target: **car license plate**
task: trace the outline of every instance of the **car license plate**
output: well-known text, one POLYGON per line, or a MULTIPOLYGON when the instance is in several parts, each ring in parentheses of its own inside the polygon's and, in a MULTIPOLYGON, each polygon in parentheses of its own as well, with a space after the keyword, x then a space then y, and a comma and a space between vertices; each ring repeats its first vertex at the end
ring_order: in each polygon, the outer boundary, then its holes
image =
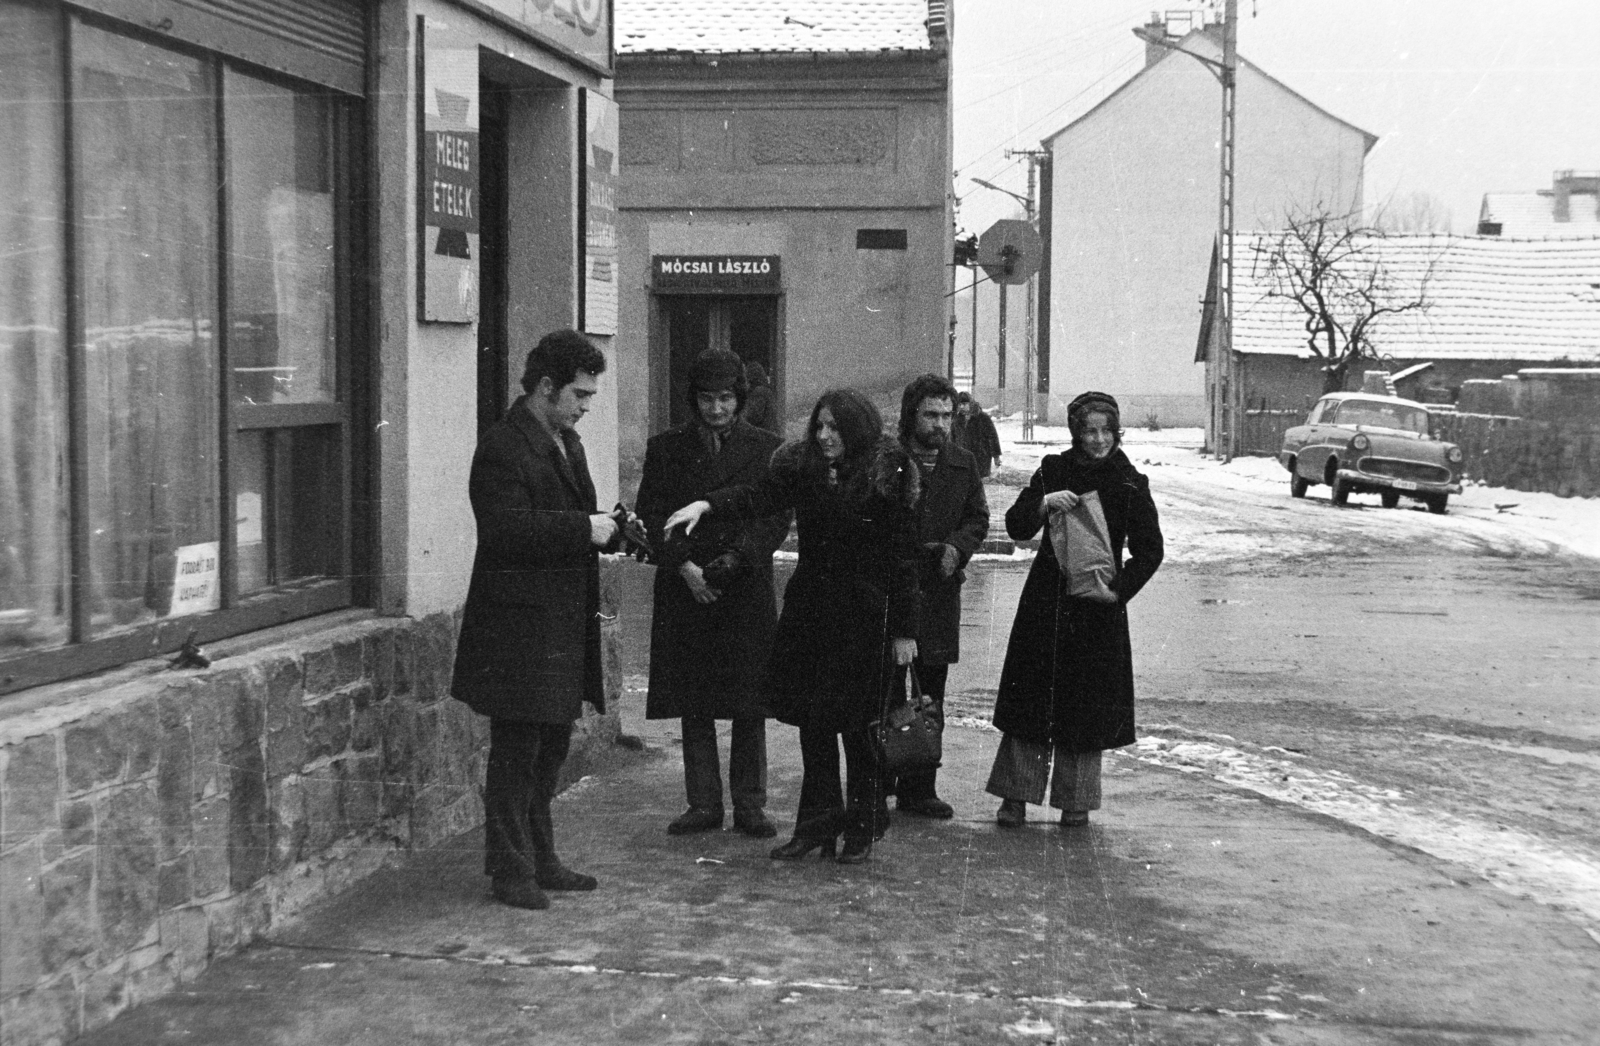
POLYGON ((1418 489, 1418 483, 1411 481, 1397 479, 1392 481, 1392 486, 1397 489, 1410 491, 1418 489))

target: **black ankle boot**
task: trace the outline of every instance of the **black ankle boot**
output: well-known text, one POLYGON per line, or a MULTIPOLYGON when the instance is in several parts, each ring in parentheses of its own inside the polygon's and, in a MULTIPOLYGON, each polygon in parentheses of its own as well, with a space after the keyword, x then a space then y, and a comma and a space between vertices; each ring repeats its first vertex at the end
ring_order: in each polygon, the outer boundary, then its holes
POLYGON ((844 837, 843 848, 836 859, 839 864, 857 864, 864 863, 870 858, 873 842, 872 834, 858 834, 852 833, 844 837))
POLYGON ((772 849, 769 854, 772 859, 781 860, 798 860, 804 857, 814 849, 821 849, 823 857, 832 857, 835 846, 835 839, 831 837, 822 838, 797 835, 786 843, 772 849))

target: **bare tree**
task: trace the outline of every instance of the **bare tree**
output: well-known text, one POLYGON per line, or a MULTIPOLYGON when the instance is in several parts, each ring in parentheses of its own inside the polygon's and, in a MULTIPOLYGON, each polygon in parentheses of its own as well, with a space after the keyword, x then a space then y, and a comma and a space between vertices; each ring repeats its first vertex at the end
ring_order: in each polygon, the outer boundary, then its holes
POLYGON ((1268 296, 1289 299, 1303 316, 1307 346, 1324 363, 1324 392, 1344 390, 1350 370, 1362 362, 1379 359, 1372 337, 1374 324, 1383 317, 1427 309, 1433 260, 1428 258, 1420 274, 1409 272, 1399 279, 1383 262, 1384 231, 1360 223, 1355 213, 1336 214, 1319 205, 1307 211, 1290 212, 1285 230, 1263 238, 1256 246, 1256 273, 1266 277, 1268 296))
POLYGON ((1372 215, 1371 226, 1390 234, 1405 233, 1451 232, 1452 212, 1439 196, 1423 191, 1414 191, 1402 195, 1393 195, 1375 208, 1372 215))

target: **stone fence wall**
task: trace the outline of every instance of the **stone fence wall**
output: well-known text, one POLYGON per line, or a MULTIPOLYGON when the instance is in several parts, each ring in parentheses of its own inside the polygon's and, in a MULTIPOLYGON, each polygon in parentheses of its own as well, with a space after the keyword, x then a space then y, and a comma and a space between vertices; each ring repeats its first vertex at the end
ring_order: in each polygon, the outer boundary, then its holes
MULTIPOLYGON (((192 979, 213 959, 236 949, 306 904, 367 876, 397 851, 426 847, 481 823, 487 722, 447 696, 458 620, 449 614, 413 621, 350 612, 261 633, 235 645, 249 648, 200 671, 170 671, 161 663, 125 667, 98 684, 71 683, 30 693, 0 711, 0 1045, 61 1042, 101 1025, 122 1010, 192 979)), ((576 727, 568 780, 619 730, 614 706, 621 684, 615 620, 606 626, 608 716, 587 715, 576 727)))
POLYGON ((1600 496, 1600 369, 1525 369, 1496 381, 1470 381, 1463 383, 1456 413, 1440 412, 1435 415, 1436 434, 1462 447, 1466 476, 1496 486, 1582 497, 1600 496))

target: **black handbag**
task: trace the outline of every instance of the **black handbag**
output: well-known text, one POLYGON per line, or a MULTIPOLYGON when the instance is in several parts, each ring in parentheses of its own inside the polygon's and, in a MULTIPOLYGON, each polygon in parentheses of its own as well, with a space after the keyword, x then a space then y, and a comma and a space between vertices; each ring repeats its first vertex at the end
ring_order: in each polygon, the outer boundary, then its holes
POLYGON ((934 704, 922 694, 914 668, 907 666, 909 697, 903 694, 893 697, 882 718, 871 723, 869 728, 878 751, 882 773, 887 778, 914 771, 937 769, 942 763, 942 723, 934 704))

